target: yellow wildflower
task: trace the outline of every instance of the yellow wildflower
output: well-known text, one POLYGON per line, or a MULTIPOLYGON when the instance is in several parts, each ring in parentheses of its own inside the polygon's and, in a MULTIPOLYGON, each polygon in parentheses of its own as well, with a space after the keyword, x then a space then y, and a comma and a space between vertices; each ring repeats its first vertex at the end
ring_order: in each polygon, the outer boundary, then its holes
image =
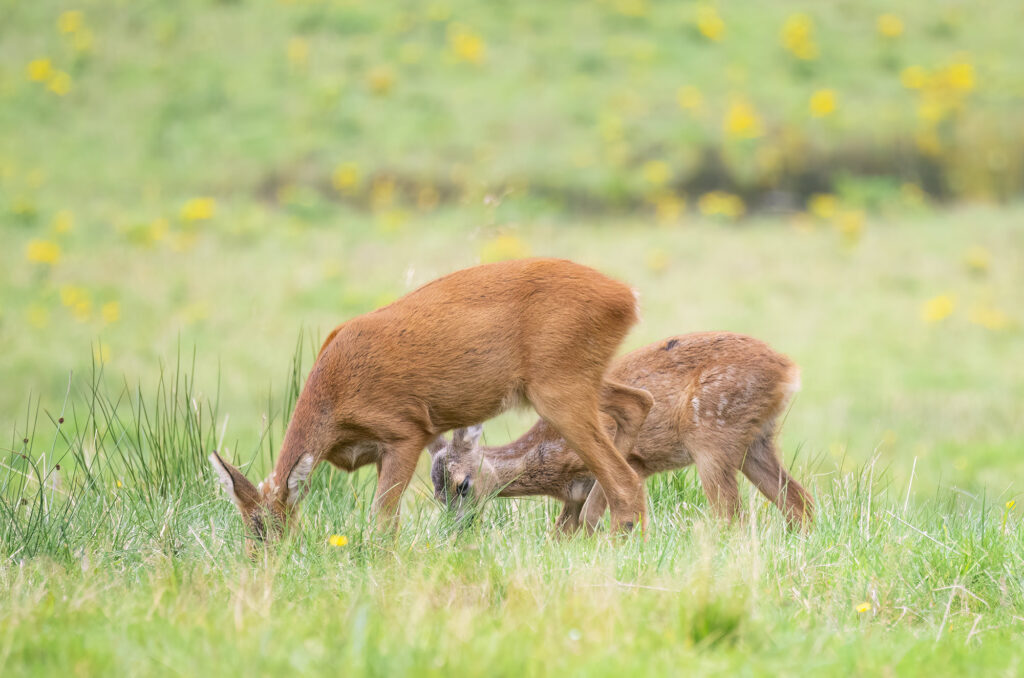
POLYGON ((762 122, 758 114, 749 102, 741 98, 737 98, 732 101, 726 116, 724 127, 728 136, 739 139, 752 139, 761 136, 763 132, 762 122))
POLYGON ((482 262, 487 263, 526 257, 530 254, 529 249, 523 241, 514 235, 503 234, 484 244, 481 250, 481 258, 482 262))
POLYGON ((689 111, 696 111, 702 108, 703 104, 703 97, 700 91, 694 86, 687 85, 679 88, 676 93, 677 103, 681 109, 689 111))
POLYGON ((29 79, 36 82, 43 82, 49 80, 53 72, 52 64, 49 58, 38 58, 29 63, 26 70, 29 79))
POLYGON ((367 82, 370 90, 374 95, 385 96, 389 94, 395 83, 395 76, 392 70, 385 66, 379 66, 372 69, 367 76, 367 82))
POLYGON ((925 87, 928 81, 928 72, 922 67, 918 65, 912 65, 903 69, 900 76, 901 82, 903 86, 909 89, 921 89, 925 87))
POLYGON ((833 194, 813 194, 808 200, 807 204, 809 212, 820 219, 827 220, 832 219, 836 214, 838 210, 838 200, 833 194))
POLYGON ((360 182, 360 170, 358 164, 354 162, 346 162, 338 165, 332 175, 332 183, 336 190, 342 193, 350 193, 354 191, 360 182))
POLYGON ((886 38, 895 38, 901 36, 904 31, 904 25, 902 19, 895 14, 887 13, 879 16, 877 20, 877 29, 879 34, 886 38))
POLYGON ((57 21, 57 27, 59 32, 66 34, 74 33, 80 30, 84 24, 84 19, 83 12, 79 10, 67 10, 60 14, 57 21))
POLYGON ((33 239, 27 244, 25 258, 30 262, 50 265, 54 265, 59 261, 61 254, 60 247, 55 243, 51 241, 38 239, 33 239))
POLYGON ((975 82, 974 69, 971 63, 963 60, 950 64, 945 71, 945 80, 951 88, 958 91, 967 92, 973 89, 975 82))
POLYGON ((343 535, 339 535, 335 534, 330 536, 328 541, 331 547, 342 547, 348 544, 348 540, 347 536, 343 535))
POLYGON ((73 213, 69 210, 60 210, 55 214, 53 221, 53 228, 56 233, 63 234, 70 232, 74 226, 74 218, 73 213))
POLYGON ((730 218, 736 218, 743 215, 745 208, 743 201, 739 196, 722 191, 713 191, 703 195, 698 201, 698 209, 704 216, 722 216, 730 218))
POLYGON ((87 298, 87 293, 82 288, 71 285, 65 285, 60 288, 59 293, 62 304, 71 309, 83 299, 87 298))
POLYGON ((696 22, 699 32, 711 41, 720 41, 724 35, 725 29, 725 23, 718 13, 716 8, 711 5, 701 5, 697 7, 696 18, 696 22))
POLYGON ((110 324, 116 322, 120 316, 120 311, 119 302, 115 301, 105 303, 101 308, 100 313, 104 322, 110 324))
POLYGON ((83 296, 74 303, 71 309, 75 319, 82 323, 88 322, 90 318, 92 307, 92 303, 88 296, 83 296))
POLYGON ((805 13, 797 13, 788 17, 784 23, 781 33, 781 40, 784 48, 801 60, 812 60, 818 57, 818 49, 813 36, 814 27, 813 20, 805 13))
POLYGON ((864 212, 859 210, 845 210, 840 212, 836 215, 835 222, 837 228, 844 241, 849 245, 857 244, 863 232, 864 222, 864 212))
POLYGON ((855 607, 857 613, 862 614, 870 611, 873 608, 869 602, 862 602, 855 607))
POLYGON ((922 305, 921 312, 921 316, 923 320, 929 323, 937 323, 949 317, 955 310, 956 301, 954 297, 948 294, 944 294, 932 298, 928 300, 922 305))
POLYGON ((811 97, 809 103, 809 108, 812 116, 817 117, 825 117, 830 115, 836 111, 837 107, 837 96, 835 91, 831 89, 821 89, 814 92, 811 97))
POLYGON ((964 262, 969 270, 973 273, 980 274, 986 273, 990 267, 991 257, 990 251, 981 246, 975 245, 969 248, 965 253, 964 262))
POLYGON ((685 201, 670 191, 663 191, 654 196, 653 201, 655 208, 655 214, 658 221, 662 223, 672 223, 677 221, 682 215, 685 208, 685 201))
POLYGON ((56 71, 48 81, 47 86, 50 91, 59 96, 64 96, 70 91, 72 82, 69 74, 62 71, 56 71))
POLYGON ((118 488, 122 488, 123 486, 123 484, 121 480, 116 480, 116 487, 118 488))
POLYGON ((486 47, 482 38, 466 26, 453 24, 448 27, 448 40, 450 49, 456 60, 477 64, 483 63, 486 56, 486 47))
POLYGON ((188 200, 183 206, 180 213, 183 220, 188 222, 192 222, 211 219, 214 215, 216 208, 216 203, 214 198, 210 197, 201 197, 188 200))
POLYGON ((671 168, 667 162, 660 160, 653 160, 646 163, 642 169, 642 174, 646 182, 657 187, 663 186, 668 183, 672 176, 672 172, 671 168))
POLYGON ((1010 324, 1010 317, 1000 309, 989 306, 979 306, 974 308, 970 311, 968 319, 973 324, 981 326, 992 331, 999 331, 1007 328, 1010 324))
POLYGON ((295 70, 302 71, 306 69, 308 65, 309 55, 309 43, 303 38, 295 36, 291 38, 288 43, 286 52, 288 61, 295 70))
POLYGON ((1015 504, 1015 500, 1008 500, 1005 505, 1006 509, 1011 510, 1014 508, 1015 504))

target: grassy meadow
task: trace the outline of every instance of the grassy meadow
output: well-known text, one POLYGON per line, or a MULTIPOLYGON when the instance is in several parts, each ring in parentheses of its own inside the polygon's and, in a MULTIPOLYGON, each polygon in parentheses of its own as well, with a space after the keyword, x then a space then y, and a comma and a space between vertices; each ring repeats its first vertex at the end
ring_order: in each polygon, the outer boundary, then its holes
MULTIPOLYGON (((1024 477, 1024 215, 1023 69, 1016 55, 1022 9, 1014 2, 691 4, 623 0, 588 3, 367 2, 0 2, 0 433, 0 667, 4 676, 253 674, 578 675, 664 674, 819 675, 1020 674, 1024 667, 1024 527, 1019 479, 1024 477), (205 460, 215 448, 258 480, 272 467, 291 407, 322 338, 338 322, 386 303, 437 276, 475 263, 530 255, 570 257, 635 285, 645 315, 622 350, 679 333, 710 329, 740 331, 764 339, 802 365, 803 384, 779 436, 785 460, 818 500, 818 520, 807 534, 788 533, 779 514, 743 481, 744 519, 729 528, 711 518, 693 469, 651 478, 649 538, 552 540, 556 504, 545 499, 493 500, 472 529, 460 530, 433 500, 425 460, 404 501, 402 528, 395 541, 374 534, 369 510, 376 474, 318 469, 295 537, 253 564, 243 555, 241 525, 205 460)), ((486 443, 503 443, 531 425, 532 414, 517 411, 486 424, 486 443)))

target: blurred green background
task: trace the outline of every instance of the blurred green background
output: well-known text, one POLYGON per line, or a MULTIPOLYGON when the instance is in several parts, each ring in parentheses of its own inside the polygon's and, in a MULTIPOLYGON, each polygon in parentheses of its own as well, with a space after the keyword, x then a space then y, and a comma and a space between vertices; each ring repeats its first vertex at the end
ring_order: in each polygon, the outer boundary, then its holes
MULTIPOLYGON (((727 328, 761 337, 802 364, 805 385, 786 422, 782 445, 808 476, 874 463, 907 480, 1001 493, 1024 469, 1021 311, 1024 307, 1024 62, 1019 42, 1024 5, 1016 1, 767 3, 581 2, 75 2, 0 0, 0 370, 0 428, 18 439, 32 431, 35 404, 58 411, 72 370, 79 375, 101 360, 108 378, 152 387, 163 364, 196 354, 199 390, 219 395, 234 456, 251 457, 268 408, 267 392, 283 384, 299 331, 311 346, 339 321, 366 312, 441 274, 482 261, 529 255, 561 255, 593 265, 640 288, 645 315, 628 348, 686 331, 727 328)), ((487 427, 490 443, 518 434, 531 418, 517 413, 487 427)))

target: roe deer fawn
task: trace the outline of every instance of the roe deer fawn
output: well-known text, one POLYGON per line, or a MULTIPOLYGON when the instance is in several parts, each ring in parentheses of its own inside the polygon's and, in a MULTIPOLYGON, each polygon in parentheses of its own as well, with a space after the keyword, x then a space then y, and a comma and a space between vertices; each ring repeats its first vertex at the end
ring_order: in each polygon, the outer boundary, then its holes
POLYGON ((604 378, 618 345, 639 316, 634 290, 583 265, 557 259, 528 259, 472 267, 444 276, 371 313, 348 320, 330 333, 323 345, 297 401, 273 473, 257 488, 215 452, 209 457, 221 481, 240 510, 249 532, 257 539, 281 536, 307 487, 311 471, 324 459, 347 472, 367 464, 377 464, 378 482, 373 506, 379 523, 396 527, 400 499, 414 472, 420 452, 443 432, 481 422, 514 406, 527 403, 571 444, 585 468, 605 485, 615 528, 630 529, 636 520, 646 518, 641 481, 622 456, 633 447, 652 400, 648 393, 604 378), (598 415, 605 411, 618 425, 614 447, 598 415))
MULTIPOLYGON (((813 502, 808 492, 788 474, 779 461, 774 441, 776 421, 800 385, 798 366, 760 341, 739 334, 711 332, 680 335, 633 351, 614 362, 607 377, 648 391, 655 400, 627 462, 641 478, 695 464, 705 493, 716 514, 731 518, 739 509, 736 471, 742 471, 761 493, 778 506, 792 526, 802 526, 812 518, 813 502)), ((600 521, 606 506, 601 486, 571 452, 558 432, 540 420, 525 435, 503 447, 479 447, 482 426, 454 431, 451 442, 437 441, 432 447, 432 479, 438 500, 460 507, 474 495, 522 496, 546 494, 565 503, 556 525, 566 533, 579 529, 581 518, 591 530, 600 521)))

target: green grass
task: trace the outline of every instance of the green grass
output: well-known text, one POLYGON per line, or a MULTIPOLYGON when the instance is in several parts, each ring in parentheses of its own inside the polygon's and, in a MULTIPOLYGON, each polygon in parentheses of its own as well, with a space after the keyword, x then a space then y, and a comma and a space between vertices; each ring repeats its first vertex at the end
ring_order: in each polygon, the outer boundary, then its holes
POLYGON ((143 399, 93 383, 88 399, 71 398, 64 424, 41 426, 38 439, 54 439, 44 454, 10 455, 0 474, 3 606, 0 615, 0 652, 6 675, 107 674, 157 675, 231 672, 393 675, 397 673, 490 675, 655 673, 686 666, 691 673, 867 675, 978 670, 1009 677, 1020 669, 1019 633, 1024 602, 1023 535, 1018 514, 999 503, 944 491, 919 496, 872 465, 846 474, 817 467, 818 521, 806 536, 786 531, 780 516, 759 497, 749 497, 743 522, 727 530, 710 517, 693 472, 658 476, 650 484, 653 513, 649 538, 551 540, 554 506, 542 500, 493 501, 477 527, 461 532, 434 504, 421 476, 406 501, 405 526, 396 542, 374 534, 368 510, 373 474, 316 473, 296 537, 253 564, 240 553, 240 523, 203 464, 218 432, 216 405, 196 402, 187 370, 179 369, 158 392, 143 399), (349 537, 345 547, 327 546, 330 533, 349 537))
MULTIPOLYGON (((0 2, 0 432, 11 433, 0 446, 0 665, 3 675, 359 674, 580 675, 666 674, 819 675, 1021 674, 1024 613, 1020 479, 1024 474, 1024 383, 1019 377, 1024 335, 1024 221, 1018 2, 720 3, 721 42, 700 35, 695 4, 618 0, 592 3, 132 1, 0 2), (645 315, 622 350, 691 330, 734 330, 760 337, 801 364, 804 388, 787 415, 779 442, 788 465, 818 499, 818 520, 808 534, 789 534, 774 509, 744 486, 744 520, 730 529, 710 519, 693 470, 653 478, 650 538, 551 540, 557 506, 546 500, 494 500, 474 529, 461 533, 433 501, 424 463, 404 501, 402 530, 394 543, 375 535, 369 513, 375 474, 317 471, 295 538, 254 565, 242 555, 240 523, 205 460, 214 447, 257 480, 272 466, 287 418, 321 337, 341 320, 364 313, 439 275, 474 263, 526 254, 572 257, 638 287, 645 315), (817 59, 797 60, 779 42, 785 20, 802 11, 811 16, 817 59), (754 139, 728 132, 730 109, 746 101, 761 124, 754 139), (711 190, 741 197, 745 219, 717 216, 711 190), (836 110, 814 118, 808 100, 818 90, 835 90, 836 110), (885 11, 900 15, 903 35, 881 38, 875 24, 885 11), (27 76, 31 61, 47 58, 53 71, 38 83, 27 76), (922 90, 900 82, 910 65, 927 71, 922 90), (680 107, 679 88, 695 87, 701 104, 680 107), (483 60, 458 59, 459 34, 467 57, 479 37, 483 60)), ((486 425, 487 443, 501 443, 527 429, 533 415, 515 412, 486 425)))
MULTIPOLYGON (((517 240, 544 254, 568 254, 632 281, 642 290, 645 318, 628 345, 696 328, 737 329, 766 338, 801 363, 805 382, 782 431, 784 456, 817 496, 820 517, 809 535, 788 534, 775 510, 745 487, 745 522, 730 531, 712 521, 692 470, 651 480, 652 527, 649 539, 552 541, 548 533, 558 507, 543 500, 496 500, 476 529, 461 535, 435 505, 423 467, 406 498, 402 533, 395 544, 373 537, 369 509, 374 473, 317 472, 297 539, 255 566, 242 556, 240 522, 206 466, 205 455, 216 446, 260 478, 273 460, 287 412, 318 342, 294 336, 300 324, 327 327, 352 289, 385 296, 402 292, 411 265, 414 283, 473 261, 472 249, 491 242, 488 235, 470 236, 469 247, 446 259, 465 214, 396 236, 344 237, 351 270, 312 285, 317 293, 270 296, 260 308, 276 330, 255 334, 230 298, 246 296, 246 280, 225 278, 205 297, 217 312, 168 341, 160 381, 144 347, 160 333, 151 315, 112 324, 105 339, 116 352, 104 374, 81 370, 66 388, 52 386, 18 429, 2 471, 0 655, 9 673, 199 673, 226 666, 263 673, 521 673, 606 674, 687 666, 700 675, 728 670, 757 675, 786 670, 836 675, 966 670, 1012 675, 1019 670, 1022 592, 1020 507, 1006 508, 1019 493, 1021 423, 1012 416, 1022 389, 1011 368, 1020 347, 1020 210, 963 209, 943 214, 870 219, 862 241, 850 247, 830 228, 796 229, 774 220, 673 229, 636 223, 577 225, 542 221, 515 230, 517 240), (1007 329, 990 330, 969 320, 974 304, 997 304, 1015 319, 1007 329), (952 316, 931 324, 920 317, 922 303, 940 292, 957 297, 952 316), (988 270, 970 272, 963 252, 979 243, 992 253, 988 270), (211 347, 216 357, 173 347, 178 340, 211 347), (349 537, 345 548, 326 545, 332 533, 349 537), (668 256, 668 266, 647 265, 651 255, 668 256)), ((340 234, 310 229, 301 239, 276 231, 233 252, 232 271, 258 263, 268 291, 295 274, 286 263, 330 250, 340 234)), ((189 270, 173 272, 174 252, 145 249, 136 259, 154 314, 178 275, 222 275, 215 265, 231 234, 209 233, 197 244, 189 270)), ((523 431, 530 415, 507 415, 486 428, 492 443, 523 431)), ((45 333, 11 346, 23 359, 49 350, 45 333)), ((347 313, 368 309, 377 299, 359 297, 347 313)), ((73 353, 68 336, 52 342, 73 353)))

